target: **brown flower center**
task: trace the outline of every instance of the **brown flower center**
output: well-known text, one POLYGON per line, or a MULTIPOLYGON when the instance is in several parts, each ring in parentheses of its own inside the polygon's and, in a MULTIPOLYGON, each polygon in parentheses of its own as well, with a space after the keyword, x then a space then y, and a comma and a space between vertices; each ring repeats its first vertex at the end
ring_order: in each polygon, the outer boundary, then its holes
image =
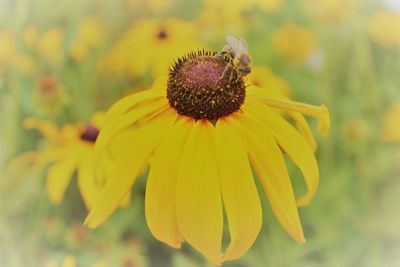
POLYGON ((99 129, 95 127, 91 126, 88 126, 80 136, 81 140, 87 141, 93 143, 95 142, 97 138, 99 133, 99 129))
POLYGON ((206 119, 214 123, 219 118, 230 114, 240 109, 245 99, 245 84, 243 78, 239 77, 234 69, 229 68, 230 58, 225 58, 217 57, 215 52, 204 51, 200 51, 178 59, 170 71, 167 89, 167 96, 170 106, 176 110, 179 114, 189 116, 195 119, 206 119))
POLYGON ((163 40, 167 38, 168 36, 167 32, 163 29, 162 29, 158 32, 157 37, 159 40, 163 40))

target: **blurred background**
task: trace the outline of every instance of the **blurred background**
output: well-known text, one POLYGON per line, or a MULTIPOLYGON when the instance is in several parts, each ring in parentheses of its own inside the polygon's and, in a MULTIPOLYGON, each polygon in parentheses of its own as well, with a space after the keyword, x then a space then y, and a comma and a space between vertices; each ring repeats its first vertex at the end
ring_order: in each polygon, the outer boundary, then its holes
MULTIPOLYGON (((183 267, 212 266, 188 245, 177 251, 155 240, 147 228, 144 216, 144 177, 134 186, 132 202, 126 207, 119 209, 105 224, 95 230, 86 229, 82 224, 87 212, 79 192, 74 173, 62 201, 51 201, 46 192, 47 165, 35 162, 36 156, 54 145, 52 137, 31 129, 25 118, 42 119, 48 129, 61 128, 67 124, 88 124, 96 111, 104 111, 118 99, 133 92, 147 89, 158 76, 167 73, 172 60, 189 52, 204 48, 220 51, 228 34, 247 39, 253 60, 252 82, 264 87, 280 90, 295 100, 328 107, 331 113, 332 127, 328 138, 318 138, 318 158, 321 175, 320 187, 311 204, 299 210, 307 241, 303 246, 295 243, 277 223, 262 193, 264 217, 262 230, 251 250, 241 259, 223 264, 230 267, 287 266, 400 266, 400 2, 396 0, 219 0, 103 0, 0 0, 0 266, 60 266, 183 267)), ((305 189, 300 174, 291 166, 293 182, 299 192, 305 189)))

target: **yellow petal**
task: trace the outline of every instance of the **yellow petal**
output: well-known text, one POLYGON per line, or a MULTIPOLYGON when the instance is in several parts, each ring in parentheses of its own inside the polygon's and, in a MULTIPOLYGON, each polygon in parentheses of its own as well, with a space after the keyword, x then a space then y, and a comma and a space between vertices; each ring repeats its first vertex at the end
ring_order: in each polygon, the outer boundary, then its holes
POLYGON ((158 101, 160 102, 150 103, 147 105, 139 107, 128 112, 116 118, 104 125, 99 134, 95 144, 96 152, 97 154, 102 153, 104 149, 107 145, 117 133, 122 131, 124 129, 133 124, 138 120, 149 114, 156 112, 162 109, 167 107, 166 101, 158 101))
POLYGON ((58 134, 58 130, 53 123, 43 120, 31 118, 26 118, 23 123, 25 128, 30 129, 37 129, 45 138, 49 140, 53 140, 57 139, 58 134))
POLYGON ((215 264, 221 264, 221 248, 223 225, 223 217, 220 182, 216 160, 214 140, 214 126, 209 122, 204 120, 196 122, 190 133, 182 156, 181 167, 179 171, 176 190, 176 214, 179 231, 187 242, 202 253, 209 261, 215 264))
POLYGON ((152 234, 159 240, 166 243, 175 248, 179 248, 183 239, 178 231, 175 212, 175 193, 177 176, 181 161, 183 151, 187 138, 189 132, 194 122, 184 117, 174 125, 171 131, 167 134, 165 139, 159 146, 155 152, 154 158, 151 164, 146 186, 145 203, 145 208, 147 223, 152 234))
POLYGON ((47 187, 47 191, 50 201, 55 204, 59 204, 63 198, 72 176, 76 168, 76 160, 73 156, 60 161, 54 163, 50 168, 48 172, 46 185, 47 187))
POLYGON ((130 142, 126 144, 126 149, 116 162, 112 173, 106 181, 105 185, 100 194, 98 200, 93 208, 88 215, 85 221, 85 225, 91 228, 95 228, 106 220, 115 210, 130 190, 143 167, 147 159, 157 145, 163 138, 165 133, 172 125, 176 117, 176 111, 169 109, 152 118, 152 119, 135 131, 130 142))
POLYGON ((122 200, 119 206, 122 208, 125 208, 129 206, 131 202, 132 194, 130 190, 127 194, 122 200))
POLYGON ((24 153, 20 155, 8 162, 7 166, 7 170, 13 172, 17 171, 20 168, 27 164, 31 163, 36 160, 39 154, 39 152, 33 151, 27 151, 29 152, 24 152, 24 153))
POLYGON ((36 172, 40 170, 47 164, 54 161, 59 161, 64 159, 67 154, 68 156, 71 150, 71 147, 67 146, 62 146, 60 147, 53 147, 49 149, 44 151, 38 152, 38 155, 34 163, 33 168, 36 172))
POLYGON ((330 120, 329 111, 324 104, 319 107, 299 102, 291 101, 287 99, 277 98, 270 97, 262 95, 251 95, 250 97, 258 100, 271 107, 285 110, 286 111, 293 111, 302 113, 313 117, 317 119, 319 123, 318 130, 322 135, 327 136, 330 128, 330 120))
POLYGON ((93 207, 97 200, 98 194, 99 196, 100 189, 98 185, 96 185, 94 174, 94 156, 93 154, 87 158, 83 159, 83 161, 78 163, 77 176, 77 180, 79 189, 83 200, 88 210, 89 210, 93 207))
POLYGON ((75 257, 71 256, 65 256, 62 261, 61 263, 61 267, 76 267, 77 264, 76 261, 75 257))
POLYGON ((119 117, 128 111, 140 102, 151 99, 155 99, 165 97, 166 91, 158 90, 144 90, 146 91, 139 92, 123 98, 117 102, 112 106, 110 108, 106 113, 105 122, 107 122, 117 117, 119 117))
POLYGON ((223 201, 228 221, 231 240, 224 256, 224 260, 233 260, 241 257, 253 244, 259 232, 262 222, 262 214, 260 201, 251 170, 244 141, 240 133, 233 129, 229 118, 224 119, 219 119, 216 125, 216 153, 220 176, 223 201))
POLYGON ((317 146, 314 136, 307 121, 306 120, 303 115, 297 112, 289 112, 289 114, 294 120, 297 128, 299 132, 305 139, 314 153, 316 152, 317 146))
POLYGON ((307 187, 307 194, 296 201, 299 206, 307 206, 315 194, 317 190, 319 182, 319 173, 318 164, 314 154, 307 142, 291 125, 278 114, 268 107, 264 107, 258 103, 252 103, 251 107, 248 107, 249 112, 254 113, 264 124, 269 126, 272 131, 275 138, 279 145, 289 156, 301 171, 305 179, 307 187))
POLYGON ((272 209, 277 218, 280 223, 286 230, 297 242, 301 243, 305 242, 302 228, 299 217, 293 190, 292 185, 287 170, 282 153, 272 134, 270 129, 255 116, 246 111, 244 116, 241 117, 240 123, 241 130, 246 133, 246 138, 248 146, 248 151, 251 163, 260 179, 272 209))

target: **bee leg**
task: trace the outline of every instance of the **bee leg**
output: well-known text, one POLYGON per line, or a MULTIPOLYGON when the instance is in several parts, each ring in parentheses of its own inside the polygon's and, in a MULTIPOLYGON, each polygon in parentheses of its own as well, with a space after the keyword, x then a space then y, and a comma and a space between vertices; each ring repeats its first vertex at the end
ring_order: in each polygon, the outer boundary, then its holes
POLYGON ((229 79, 231 79, 233 71, 233 65, 230 63, 228 63, 225 68, 222 74, 221 73, 221 78, 222 78, 226 77, 229 72, 229 79))
POLYGON ((219 51, 215 56, 220 59, 221 59, 226 55, 228 54, 227 51, 221 50, 223 51, 219 51))

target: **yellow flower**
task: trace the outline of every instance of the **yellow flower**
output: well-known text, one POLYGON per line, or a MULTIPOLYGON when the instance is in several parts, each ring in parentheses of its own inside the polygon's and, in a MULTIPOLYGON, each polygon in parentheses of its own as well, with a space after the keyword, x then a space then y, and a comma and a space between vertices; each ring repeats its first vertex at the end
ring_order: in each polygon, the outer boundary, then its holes
POLYGON ((204 7, 209 8, 219 9, 222 11, 226 10, 228 12, 234 13, 238 15, 242 13, 250 10, 255 8, 260 9, 267 12, 273 12, 277 11, 281 8, 283 0, 256 0, 238 1, 222 0, 218 1, 208 0, 204 0, 204 7))
POLYGON ((197 20, 200 26, 199 28, 204 39, 213 41, 218 36, 224 35, 228 32, 234 35, 242 35, 242 34, 246 27, 246 22, 244 13, 251 11, 253 9, 260 9, 266 12, 270 13, 278 11, 282 5, 283 0, 253 0, 241 1, 221 0, 217 1, 213 0, 203 0, 203 7, 200 11, 197 20))
MULTIPOLYGON (((68 256, 64 256, 59 265, 56 260, 52 260, 48 262, 45 266, 48 267, 77 267, 77 262, 75 257, 70 255, 66 255, 68 256)), ((107 262, 106 262, 102 260, 99 260, 89 266, 94 267, 106 267, 108 266, 107 262)))
POLYGON ((365 139, 370 135, 368 126, 365 120, 361 118, 350 118, 352 119, 348 119, 344 125, 343 130, 343 134, 346 140, 350 142, 354 142, 366 140, 365 139))
POLYGON ((308 29, 304 27, 291 23, 285 23, 273 32, 272 41, 273 46, 278 52, 287 57, 295 62, 301 63, 305 63, 312 53, 316 51, 316 38, 314 34, 308 29))
POLYGON ((338 20, 349 14, 355 10, 358 5, 359 0, 306 0, 302 1, 310 12, 311 13, 324 19, 333 20, 338 20))
MULTIPOLYGON (((24 126, 29 129, 38 129, 49 143, 49 147, 43 151, 25 153, 11 163, 11 165, 17 165, 27 161, 33 161, 35 169, 40 170, 47 164, 51 164, 47 176, 46 190, 50 201, 55 204, 59 204, 62 200, 69 184, 74 173, 77 172, 77 180, 79 189, 86 207, 89 209, 93 206, 98 196, 102 181, 95 177, 94 168, 94 143, 97 137, 101 124, 101 113, 96 113, 93 117, 90 125, 86 126, 79 124, 74 125, 70 124, 66 125, 59 129, 50 122, 31 118, 24 120, 24 126)), ((104 161, 101 168, 106 172, 111 165, 104 161)), ((121 204, 126 206, 129 195, 121 204)))
POLYGON ((396 102, 385 115, 383 119, 383 125, 382 138, 386 141, 396 143, 400 143, 400 102, 396 102))
POLYGON ((385 10, 381 10, 374 13, 371 19, 369 26, 369 34, 372 39, 378 44, 385 48, 391 48, 400 47, 400 14, 393 11, 385 10))
POLYGON ((114 146, 111 141, 130 131, 122 152, 114 157, 115 168, 108 178, 95 205, 84 222, 87 227, 95 228, 104 222, 116 209, 123 198, 130 190, 142 169, 149 166, 145 198, 145 211, 148 226, 155 238, 178 249, 184 240, 198 250, 211 262, 216 264, 241 257, 252 245, 260 230, 262 218, 260 201, 251 168, 255 170, 277 219, 290 236, 300 243, 305 241, 297 207, 307 205, 315 194, 319 179, 318 165, 314 153, 307 142, 298 131, 281 116, 277 109, 313 116, 319 120, 319 131, 326 136, 329 130, 329 113, 325 106, 318 107, 274 97, 268 91, 252 85, 246 86, 235 70, 225 72, 229 59, 217 57, 213 52, 201 51, 179 59, 170 71, 169 76, 160 78, 151 89, 124 98, 112 106, 106 115, 105 122, 96 142, 96 150, 99 157, 114 146), (296 200, 282 151, 299 167, 305 178, 308 193, 296 200), (225 209, 231 241, 222 257, 221 251, 225 209))
POLYGON ((37 51, 39 55, 47 63, 53 66, 58 65, 62 62, 64 53, 64 44, 65 34, 63 29, 56 27, 46 32, 38 39, 37 44, 37 51))
POLYGON ((13 63, 13 61, 16 55, 16 44, 15 39, 13 35, 7 32, 0 32, 0 67, 13 63))
MULTIPOLYGON (((248 75, 247 82, 250 84, 268 91, 268 93, 276 98, 288 99, 290 95, 291 91, 289 86, 286 81, 277 75, 272 72, 269 68, 262 66, 252 67, 252 72, 248 75)), ((287 113, 295 122, 297 128, 300 133, 307 141, 314 152, 316 151, 317 147, 316 141, 308 124, 303 115, 302 115, 297 112, 284 112, 280 111, 282 114, 287 113)))
POLYGON ((271 13, 279 11, 283 5, 284 0, 266 0, 268 1, 262 0, 251 0, 249 1, 244 1, 249 3, 249 5, 253 4, 253 7, 258 8, 268 13, 271 13))
POLYGON ((135 11, 139 10, 147 13, 148 11, 157 12, 161 12, 166 10, 170 8, 175 5, 174 4, 175 0, 127 0, 128 2, 135 11))
POLYGON ((38 32, 36 27, 32 25, 25 28, 23 34, 23 39, 25 44, 28 48, 33 49, 35 46, 38 39, 38 32))
POLYGON ((79 25, 76 39, 74 40, 69 49, 70 55, 77 61, 81 61, 85 59, 88 55, 91 49, 96 48, 100 46, 104 38, 103 39, 104 34, 103 30, 104 26, 102 22, 98 18, 94 17, 86 17, 79 25))
POLYGON ((84 45, 90 48, 95 48, 99 46, 103 40, 104 36, 104 34, 103 30, 104 26, 102 22, 99 18, 93 17, 87 17, 79 24, 78 28, 77 39, 81 41, 84 45))
POLYGON ((63 258, 60 264, 58 266, 57 261, 53 260, 49 261, 46 265, 46 267, 59 267, 57 266, 64 267, 76 267, 77 265, 75 257, 71 256, 72 255, 68 255, 64 257, 63 258))
POLYGON ((69 50, 70 55, 74 60, 79 61, 85 60, 89 52, 89 48, 83 44, 83 43, 78 40, 74 42, 73 42, 70 47, 69 50))
POLYGON ((17 61, 18 68, 23 74, 27 75, 31 75, 36 71, 37 67, 37 63, 31 56, 23 54, 18 56, 17 61))
POLYGON ((290 87, 286 81, 274 73, 269 68, 262 66, 256 66, 252 68, 251 73, 247 77, 247 81, 251 84, 256 86, 270 91, 283 96, 289 97, 291 92, 290 87))
POLYGON ((103 71, 112 72, 128 73, 134 75, 143 75, 149 70, 155 78, 161 74, 166 74, 172 61, 180 51, 185 51, 189 52, 194 48, 200 48, 204 46, 198 41, 196 28, 194 24, 174 18, 163 20, 154 19, 152 20, 141 20, 136 22, 132 29, 125 33, 122 37, 111 50, 103 62, 103 71))

